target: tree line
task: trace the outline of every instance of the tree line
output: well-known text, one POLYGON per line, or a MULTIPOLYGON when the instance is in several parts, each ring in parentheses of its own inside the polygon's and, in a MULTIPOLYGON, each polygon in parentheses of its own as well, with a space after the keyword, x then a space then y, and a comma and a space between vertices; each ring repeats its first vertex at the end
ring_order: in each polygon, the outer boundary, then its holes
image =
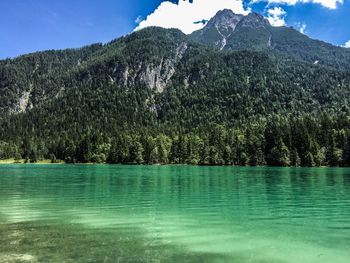
POLYGON ((325 114, 321 119, 307 115, 295 118, 288 117, 272 116, 268 119, 264 118, 234 127, 214 124, 209 126, 181 132, 175 132, 171 130, 157 133, 151 130, 131 131, 120 130, 113 134, 104 134, 97 131, 86 134, 75 140, 65 137, 49 140, 42 138, 25 138, 18 143, 0 142, 0 159, 24 159, 28 162, 36 162, 41 159, 49 159, 53 161, 62 160, 68 163, 99 163, 122 164, 182 164, 201 165, 280 166, 350 166, 350 119, 345 119, 341 115, 337 120, 325 114))

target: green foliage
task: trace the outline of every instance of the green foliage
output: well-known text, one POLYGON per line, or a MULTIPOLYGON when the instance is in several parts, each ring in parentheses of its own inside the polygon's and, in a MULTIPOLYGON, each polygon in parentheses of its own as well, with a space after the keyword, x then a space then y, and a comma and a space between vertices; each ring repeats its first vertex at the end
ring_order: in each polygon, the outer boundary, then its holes
POLYGON ((10 159, 11 158, 17 156, 18 158, 18 154, 19 150, 17 146, 13 143, 9 143, 1 141, 0 142, 0 160, 10 159))
POLYGON ((269 158, 271 162, 272 165, 277 166, 289 166, 291 162, 290 161, 290 154, 289 150, 282 140, 283 139, 280 139, 275 147, 272 148, 269 158))
MULTIPOLYGON (((313 59, 312 52, 308 58, 300 49, 298 54, 290 45, 295 42, 301 47, 307 47, 312 44, 299 35, 287 39, 291 29, 285 28, 272 33, 279 36, 275 49, 279 51, 273 54, 262 47, 243 46, 238 49, 263 50, 267 52, 245 51, 220 51, 195 43, 179 31, 154 28, 149 28, 104 45, 95 45, 75 50, 51 51, 32 54, 15 59, 0 61, 0 159, 15 158, 35 162, 41 159, 62 160, 71 163, 109 163, 152 164, 239 165, 314 166, 330 165, 335 166, 350 166, 350 74, 341 58, 341 49, 314 42, 322 56, 328 56, 328 51, 334 53, 334 57, 323 65, 316 65, 306 62, 313 59), (163 92, 150 84, 165 82, 163 92), (340 71, 333 62, 344 66, 340 71), (298 58, 291 56, 291 52, 297 54, 298 58), (285 50, 278 50, 279 46, 284 46, 285 50)), ((250 30, 244 30, 245 39, 255 46, 257 41, 269 39, 264 31, 253 39, 250 30)))

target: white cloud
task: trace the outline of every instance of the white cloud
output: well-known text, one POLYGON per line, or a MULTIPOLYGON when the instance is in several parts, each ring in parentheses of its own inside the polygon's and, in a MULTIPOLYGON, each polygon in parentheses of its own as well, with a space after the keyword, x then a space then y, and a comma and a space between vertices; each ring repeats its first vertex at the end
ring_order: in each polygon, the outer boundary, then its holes
POLYGON ((177 28, 187 34, 189 34, 196 30, 203 28, 203 24, 194 24, 195 21, 199 21, 203 19, 211 19, 219 10, 228 9, 232 10, 235 14, 247 14, 250 12, 244 9, 243 4, 243 0, 193 0, 192 4, 189 0, 179 0, 178 4, 173 3, 168 1, 162 2, 158 8, 143 21, 139 23, 139 26, 134 30, 138 30, 150 26, 159 26, 165 28, 177 28))
POLYGON ((275 7, 273 8, 268 10, 267 13, 267 18, 272 26, 278 26, 276 27, 285 26, 286 24, 285 19, 287 14, 285 10, 280 7, 275 7))
POLYGON ((138 24, 142 22, 143 18, 142 16, 138 16, 135 20, 135 23, 138 24))
POLYGON ((300 33, 305 34, 306 34, 306 30, 307 26, 305 23, 298 22, 297 24, 296 22, 296 26, 300 33))
POLYGON ((252 2, 250 3, 266 2, 269 4, 280 4, 289 5, 304 4, 308 3, 319 4, 323 6, 324 7, 331 9, 336 9, 338 4, 343 4, 344 2, 344 0, 252 0, 252 2))
POLYGON ((300 33, 305 34, 306 34, 306 26, 307 28, 306 24, 302 24, 299 30, 300 30, 300 33))
POLYGON ((342 47, 349 48, 350 48, 350 40, 346 42, 342 47))

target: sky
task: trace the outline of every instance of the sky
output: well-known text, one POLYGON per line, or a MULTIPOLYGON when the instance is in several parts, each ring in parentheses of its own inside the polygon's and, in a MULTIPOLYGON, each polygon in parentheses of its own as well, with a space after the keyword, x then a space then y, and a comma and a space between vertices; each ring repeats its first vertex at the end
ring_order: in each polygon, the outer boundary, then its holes
POLYGON ((199 29, 204 25, 193 23, 203 19, 209 19, 218 11, 225 8, 233 10, 235 13, 246 14, 253 11, 261 13, 275 26, 291 26, 312 38, 319 39, 337 45, 350 46, 350 0, 173 0, 169 1, 159 0, 10 0, 0 0, 0 58, 15 57, 19 55, 37 51, 53 49, 75 48, 94 43, 100 42, 105 43, 119 37, 148 26, 160 26, 168 28, 173 27, 178 28, 187 34, 199 29))

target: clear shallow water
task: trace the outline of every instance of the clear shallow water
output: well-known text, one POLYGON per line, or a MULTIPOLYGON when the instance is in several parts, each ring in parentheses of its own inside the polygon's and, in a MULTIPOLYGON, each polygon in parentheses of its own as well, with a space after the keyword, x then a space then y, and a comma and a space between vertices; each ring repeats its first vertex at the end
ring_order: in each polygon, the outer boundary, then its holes
POLYGON ((350 262, 350 169, 326 168, 313 169, 301 168, 250 168, 171 166, 106 166, 34 165, 0 165, 0 262, 21 262, 14 257, 27 256, 27 262, 220 262, 289 262, 350 262))

